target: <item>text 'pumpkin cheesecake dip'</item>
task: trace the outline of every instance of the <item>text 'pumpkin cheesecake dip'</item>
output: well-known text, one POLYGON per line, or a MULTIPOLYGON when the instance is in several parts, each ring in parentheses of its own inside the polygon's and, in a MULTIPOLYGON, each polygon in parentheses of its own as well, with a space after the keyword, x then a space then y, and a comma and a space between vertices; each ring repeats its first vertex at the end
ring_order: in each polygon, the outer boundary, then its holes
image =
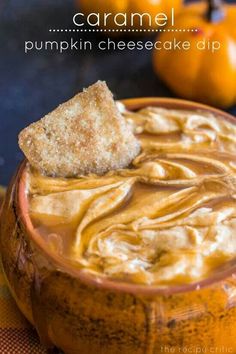
POLYGON ((27 159, 20 169, 17 184, 10 187, 5 203, 11 205, 2 215, 9 220, 8 226, 1 223, 1 241, 3 265, 12 292, 21 310, 36 327, 43 343, 49 348, 55 345, 67 354, 79 353, 162 353, 164 347, 173 348, 174 352, 183 347, 204 348, 204 353, 210 353, 212 348, 228 347, 228 352, 236 353, 235 329, 236 309, 235 258, 236 254, 236 126, 232 118, 208 107, 181 101, 143 99, 116 103, 105 83, 99 81, 20 133, 19 144, 27 159), (17 225, 11 228, 14 219, 17 225))

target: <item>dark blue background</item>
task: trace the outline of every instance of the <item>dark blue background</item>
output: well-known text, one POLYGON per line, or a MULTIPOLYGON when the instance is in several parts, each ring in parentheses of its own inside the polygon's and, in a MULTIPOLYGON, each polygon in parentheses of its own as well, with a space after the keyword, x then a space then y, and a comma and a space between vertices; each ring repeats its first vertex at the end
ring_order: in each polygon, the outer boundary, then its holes
MULTIPOLYGON (((22 157, 17 145, 17 136, 20 130, 29 123, 39 118, 56 107, 60 103, 68 99, 83 88, 99 79, 106 80, 117 98, 141 96, 172 96, 171 92, 157 79, 153 73, 151 63, 151 53, 145 50, 137 52, 133 51, 113 52, 79 52, 74 54, 69 52, 63 54, 46 52, 24 54, 24 40, 65 40, 70 38, 71 34, 67 33, 53 35, 48 32, 48 28, 72 28, 72 18, 75 11, 72 0, 0 0, 0 51, 1 58, 0 65, 0 107, 1 111, 0 132, 0 184, 6 184, 22 157)), ((94 34, 90 34, 89 39, 97 40, 94 34)), ((230 111, 236 113, 236 109, 230 111)))

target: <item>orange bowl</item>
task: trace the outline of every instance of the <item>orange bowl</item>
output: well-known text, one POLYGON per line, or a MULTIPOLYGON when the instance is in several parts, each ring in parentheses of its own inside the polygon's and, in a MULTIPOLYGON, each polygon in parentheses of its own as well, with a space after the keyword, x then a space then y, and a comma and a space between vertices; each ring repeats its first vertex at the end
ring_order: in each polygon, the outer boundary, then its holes
MULTIPOLYGON (((48 348, 57 347, 67 354, 103 353, 110 354, 176 353, 210 353, 215 352, 236 353, 236 259, 230 262, 209 278, 187 285, 162 288, 114 281, 87 273, 82 270, 75 269, 49 250, 46 243, 34 228, 30 218, 26 188, 26 160, 20 166, 8 189, 2 212, 0 223, 0 245, 3 267, 9 287, 21 311, 36 328, 43 344, 48 348)), ((207 106, 182 100, 159 98, 139 98, 122 101, 131 110, 136 110, 146 106, 158 106, 166 108, 209 111, 223 118, 235 123, 235 118, 223 112, 207 106)))

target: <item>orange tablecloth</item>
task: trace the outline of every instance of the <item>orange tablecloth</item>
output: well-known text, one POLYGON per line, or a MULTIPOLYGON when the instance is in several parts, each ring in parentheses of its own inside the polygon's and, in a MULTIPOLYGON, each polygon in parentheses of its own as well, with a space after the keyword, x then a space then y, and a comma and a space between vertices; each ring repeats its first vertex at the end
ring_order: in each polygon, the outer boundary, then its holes
MULTIPOLYGON (((0 354, 46 354, 46 351, 42 347, 39 342, 38 336, 35 331, 32 327, 24 318, 19 311, 12 297, 9 292, 3 276, 2 270, 0 264, 0 354)), ((0 201, 1 203, 2 189, 0 186, 0 201)))

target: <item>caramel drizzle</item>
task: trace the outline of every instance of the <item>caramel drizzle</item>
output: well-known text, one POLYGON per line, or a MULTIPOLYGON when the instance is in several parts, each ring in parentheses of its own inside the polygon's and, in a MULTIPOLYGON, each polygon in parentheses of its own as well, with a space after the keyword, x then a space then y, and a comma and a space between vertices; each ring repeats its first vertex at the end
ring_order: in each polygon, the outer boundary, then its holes
POLYGON ((186 283, 202 278, 226 261, 234 257, 236 252, 236 240, 233 236, 236 226, 235 181, 236 162, 234 155, 236 147, 236 127, 232 124, 206 113, 168 110, 151 107, 135 113, 125 112, 125 117, 132 125, 142 145, 142 152, 133 162, 133 168, 113 171, 102 177, 92 175, 71 180, 48 178, 31 173, 30 191, 33 196, 31 200, 31 212, 34 219, 44 224, 47 217, 51 222, 49 229, 53 231, 53 223, 62 223, 75 226, 74 242, 66 254, 61 245, 55 249, 76 266, 113 278, 142 283, 160 285, 186 283))

